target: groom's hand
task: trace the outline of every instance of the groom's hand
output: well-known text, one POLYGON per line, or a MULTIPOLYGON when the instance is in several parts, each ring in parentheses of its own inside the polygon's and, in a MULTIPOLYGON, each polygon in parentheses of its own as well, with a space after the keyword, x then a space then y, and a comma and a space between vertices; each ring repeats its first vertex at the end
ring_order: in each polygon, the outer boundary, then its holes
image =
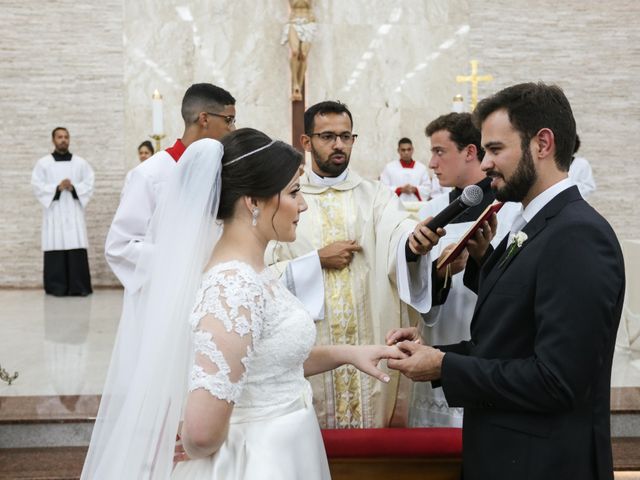
POLYGON ((385 340, 387 345, 394 345, 399 342, 407 340, 412 341, 418 343, 422 343, 421 337, 417 327, 406 327, 402 328, 391 329, 386 335, 385 340))
MULTIPOLYGON (((463 249, 455 259, 450 264, 450 275, 455 275, 463 271, 466 266, 467 261, 469 255, 467 250, 463 249)), ((438 264, 455 248, 456 244, 450 244, 443 250, 441 254, 436 263, 438 264)), ((444 280, 447 273, 446 267, 442 267, 436 271, 436 275, 442 280, 444 280)))
POLYGON ((494 212, 481 226, 469 240, 466 247, 470 257, 474 259, 479 266, 490 244, 497 232, 497 216, 494 212))
POLYGON ((395 345, 410 357, 403 359, 389 359, 387 362, 388 367, 399 371, 413 381, 431 381, 440 379, 442 360, 445 354, 439 350, 429 346, 421 345, 411 341, 404 341, 395 345))

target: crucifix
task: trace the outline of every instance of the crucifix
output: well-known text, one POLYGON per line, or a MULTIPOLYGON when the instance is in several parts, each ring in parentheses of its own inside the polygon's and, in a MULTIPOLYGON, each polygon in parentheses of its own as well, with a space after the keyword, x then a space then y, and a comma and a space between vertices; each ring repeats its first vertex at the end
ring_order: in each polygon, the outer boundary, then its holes
POLYGON ((316 27, 315 19, 311 7, 311 0, 289 0, 290 8, 290 16, 283 32, 282 44, 288 43, 290 48, 291 89, 292 111, 292 143, 294 147, 302 151, 302 147, 300 143, 300 137, 304 132, 304 124, 303 117, 305 109, 305 87, 304 83, 307 65, 307 60, 316 27))
POLYGON ((301 143, 301 137, 304 133, 304 123, 305 101, 305 88, 303 83, 300 93, 301 93, 301 100, 292 100, 292 144, 294 148, 304 153, 304 150, 301 143))
POLYGON ((488 82, 493 80, 493 77, 490 75, 486 75, 478 76, 478 60, 471 60, 471 75, 466 76, 462 75, 455 76, 458 83, 462 83, 471 82, 471 99, 470 110, 473 111, 478 101, 478 82, 488 82))

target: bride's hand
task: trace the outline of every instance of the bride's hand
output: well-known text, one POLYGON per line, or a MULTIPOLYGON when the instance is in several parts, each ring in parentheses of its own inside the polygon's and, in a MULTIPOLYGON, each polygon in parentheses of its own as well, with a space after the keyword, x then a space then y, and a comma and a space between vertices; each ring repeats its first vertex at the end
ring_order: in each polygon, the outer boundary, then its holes
POLYGON ((176 442, 174 452, 173 464, 174 468, 180 462, 185 461, 190 459, 186 453, 182 444, 182 440, 180 434, 176 434, 176 442))
POLYGON ((361 371, 387 384, 390 380, 388 374, 377 368, 381 359, 403 359, 408 356, 395 346, 367 345, 355 346, 351 364, 361 371))

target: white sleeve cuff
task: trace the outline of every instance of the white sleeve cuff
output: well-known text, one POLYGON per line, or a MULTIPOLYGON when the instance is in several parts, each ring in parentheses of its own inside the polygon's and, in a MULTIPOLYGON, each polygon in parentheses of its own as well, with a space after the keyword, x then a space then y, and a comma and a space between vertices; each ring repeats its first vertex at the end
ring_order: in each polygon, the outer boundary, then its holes
POLYGON ((324 319, 324 281, 318 252, 315 250, 302 256, 289 261, 284 276, 284 280, 287 287, 303 304, 314 320, 320 320, 324 319))
POLYGON ((402 237, 397 250, 397 258, 396 279, 399 297, 404 302, 412 307, 420 313, 427 313, 431 308, 431 289, 430 284, 432 259, 430 253, 420 257, 416 262, 406 263, 405 245, 411 232, 407 232, 402 237))

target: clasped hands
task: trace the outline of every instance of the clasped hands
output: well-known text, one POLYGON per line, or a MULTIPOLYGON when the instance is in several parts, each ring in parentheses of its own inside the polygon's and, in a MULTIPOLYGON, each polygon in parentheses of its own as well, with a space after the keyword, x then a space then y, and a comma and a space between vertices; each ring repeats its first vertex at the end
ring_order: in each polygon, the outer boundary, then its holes
POLYGON ((73 188, 73 186, 70 180, 68 179, 63 179, 58 186, 58 190, 61 191, 66 190, 71 191, 73 188))
POLYGON ((419 332, 416 327, 403 328, 393 329, 388 332, 385 339, 388 346, 395 345, 399 350, 405 354, 405 358, 389 358, 386 365, 391 369, 397 370, 413 381, 422 382, 437 380, 441 378, 441 368, 444 352, 430 346, 422 344, 419 332))
POLYGON ((408 194, 414 194, 418 193, 418 188, 408 183, 399 188, 401 193, 408 194))

